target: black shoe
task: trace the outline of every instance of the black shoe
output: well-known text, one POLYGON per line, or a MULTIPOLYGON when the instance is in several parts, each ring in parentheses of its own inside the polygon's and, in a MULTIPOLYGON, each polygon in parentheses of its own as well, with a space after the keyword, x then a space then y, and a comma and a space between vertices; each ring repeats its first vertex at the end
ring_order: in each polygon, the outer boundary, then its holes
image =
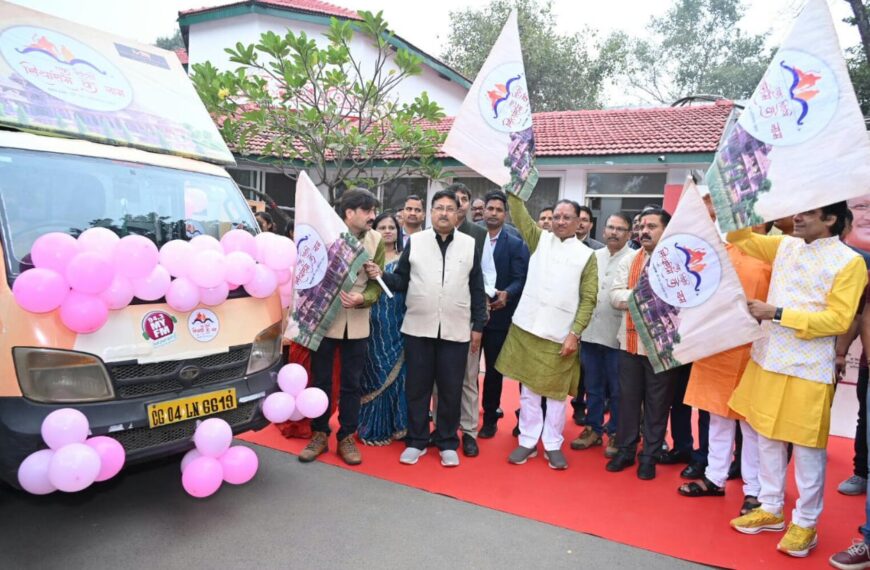
POLYGON ((739 460, 734 460, 731 464, 728 471, 727 480, 732 480, 741 478, 742 474, 741 469, 741 464, 739 460))
POLYGON ((655 463, 647 462, 643 462, 638 465, 637 473, 637 477, 642 480, 653 480, 656 476, 656 467, 655 463))
POLYGON ((488 439, 493 438, 497 431, 497 426, 495 423, 489 424, 485 422, 479 431, 478 437, 484 439, 488 439))
POLYGON ((633 455, 620 452, 606 464, 606 470, 610 472, 618 472, 622 471, 628 467, 634 465, 635 461, 633 455))
POLYGON ((581 408, 575 411, 573 415, 573 420, 576 425, 581 426, 585 425, 586 415, 585 410, 581 408))
POLYGON ((504 413, 502 409, 499 407, 498 409, 497 407, 496 414, 497 418, 500 419, 504 417, 504 413))
POLYGON ((463 454, 467 457, 475 457, 479 455, 479 448, 476 441, 473 437, 468 434, 462 434, 462 450, 463 454))
POLYGON ((681 471, 680 476, 681 478, 689 480, 695 480, 703 478, 705 474, 706 467, 707 466, 699 463, 691 463, 681 471))
POLYGON ((691 452, 689 451, 671 449, 669 451, 661 453, 658 459, 658 463, 664 465, 685 464, 689 464, 691 460, 691 452))
POLYGON ((520 430, 518 424, 517 427, 516 425, 512 431, 512 433, 513 437, 519 437, 520 433, 520 430))

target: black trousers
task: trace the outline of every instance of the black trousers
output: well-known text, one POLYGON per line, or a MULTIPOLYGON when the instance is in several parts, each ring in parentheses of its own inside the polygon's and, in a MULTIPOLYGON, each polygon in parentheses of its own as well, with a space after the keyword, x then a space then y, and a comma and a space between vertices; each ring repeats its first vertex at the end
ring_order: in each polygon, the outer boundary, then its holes
POLYGON ((692 407, 687 405, 683 402, 687 388, 691 369, 691 363, 687 367, 689 372, 679 377, 674 390, 674 395, 670 415, 672 434, 675 450, 691 453, 691 461, 697 464, 706 465, 707 461, 709 434, 709 423, 710 419, 709 412, 699 409, 698 422, 699 446, 695 450, 691 424, 692 414, 692 407))
POLYGON ((429 439, 429 410, 433 387, 437 383, 438 401, 434 441, 439 450, 457 450, 459 443, 457 432, 459 427, 461 399, 469 347, 469 342, 456 342, 432 338, 405 335, 405 359, 407 367, 406 394, 408 413, 408 430, 405 442, 407 447, 425 449, 429 439))
MULTIPOLYGON (((323 390, 331 401, 332 395, 332 371, 335 348, 340 348, 341 369, 339 402, 338 407, 340 427, 337 436, 339 441, 356 432, 358 424, 361 401, 360 381, 367 353, 368 339, 339 339, 323 338, 318 350, 311 353, 312 386, 323 390)), ((311 426, 313 431, 318 431, 330 434, 329 419, 329 409, 323 415, 312 420, 311 426)))
POLYGON ((486 369, 484 381, 482 401, 483 411, 483 424, 497 424, 497 411, 500 406, 500 400, 503 384, 503 375, 495 368, 495 363, 506 339, 508 330, 498 330, 484 329, 482 344, 486 369))
POLYGON ((870 373, 866 367, 860 367, 856 386, 859 405, 858 417, 856 435, 854 441, 854 474, 864 478, 868 478, 868 457, 867 434, 867 405, 868 377, 870 373))
POLYGON ((654 463, 660 453, 666 430, 675 387, 682 376, 688 377, 690 366, 684 366, 656 374, 646 356, 620 351, 620 369, 619 374, 620 396, 619 419, 616 441, 620 452, 633 457, 636 452, 641 428, 641 417, 643 424, 643 450, 639 457, 641 463, 654 463))

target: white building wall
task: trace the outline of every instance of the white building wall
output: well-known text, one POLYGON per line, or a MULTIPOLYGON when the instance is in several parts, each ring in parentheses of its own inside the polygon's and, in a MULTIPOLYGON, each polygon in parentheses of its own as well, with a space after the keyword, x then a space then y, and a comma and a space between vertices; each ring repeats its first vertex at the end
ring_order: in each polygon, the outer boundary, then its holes
MULTIPOLYGON (((327 26, 296 20, 256 14, 247 14, 238 16, 189 25, 188 55, 191 68, 195 64, 209 61, 218 68, 224 70, 234 70, 239 66, 231 62, 225 48, 234 46, 238 41, 246 45, 258 42, 262 33, 270 30, 277 34, 284 35, 289 27, 297 34, 303 31, 320 46, 328 45, 328 41, 324 35, 328 30, 327 26)), ((439 103, 447 115, 452 116, 457 113, 467 92, 463 86, 442 77, 430 67, 424 64, 420 75, 404 79, 397 88, 396 93, 400 101, 410 102, 425 90, 430 99, 439 103)), ((351 44, 354 55, 371 71, 377 51, 368 38, 357 32, 351 44)))

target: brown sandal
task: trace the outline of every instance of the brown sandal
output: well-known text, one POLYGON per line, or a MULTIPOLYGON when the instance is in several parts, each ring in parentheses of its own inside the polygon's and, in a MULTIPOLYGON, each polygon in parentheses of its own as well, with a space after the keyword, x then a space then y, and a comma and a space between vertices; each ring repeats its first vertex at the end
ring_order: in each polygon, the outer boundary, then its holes
POLYGON ((711 496, 720 497, 725 495, 724 488, 717 486, 705 477, 699 480, 691 482, 681 485, 678 489, 679 494, 686 497, 704 497, 711 496))
POLYGON ((740 511, 740 516, 744 515, 753 510, 761 507, 761 503, 758 500, 756 496, 747 495, 744 497, 744 501, 740 511))

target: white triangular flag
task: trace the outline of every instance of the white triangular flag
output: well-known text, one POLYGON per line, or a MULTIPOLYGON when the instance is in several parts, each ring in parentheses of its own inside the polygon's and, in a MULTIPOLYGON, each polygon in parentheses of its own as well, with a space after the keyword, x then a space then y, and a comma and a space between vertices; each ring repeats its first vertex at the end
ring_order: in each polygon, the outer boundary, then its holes
POLYGON ((726 135, 706 176, 721 229, 728 231, 793 215, 870 192, 870 141, 838 41, 832 18, 825 0, 808 0, 738 120, 726 135))

